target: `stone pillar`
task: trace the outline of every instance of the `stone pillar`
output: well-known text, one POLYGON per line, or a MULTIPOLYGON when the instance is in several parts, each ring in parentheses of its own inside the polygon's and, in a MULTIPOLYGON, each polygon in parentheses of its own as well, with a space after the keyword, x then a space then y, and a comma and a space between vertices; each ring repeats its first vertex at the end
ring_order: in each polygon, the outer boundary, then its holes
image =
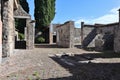
MULTIPOLYGON (((70 23, 70 48, 74 48, 74 30, 75 32, 74 27, 74 21, 70 21, 69 25, 70 23)), ((66 27, 67 27, 67 26, 66 25, 66 27)))
MULTIPOLYGON (((119 11, 119 25, 120 25, 120 9, 118 11, 119 11)), ((120 27, 120 26, 119 27, 120 27)))
POLYGON ((34 47, 34 28, 32 23, 31 22, 31 18, 28 18, 26 22, 27 22, 27 26, 26 24, 27 29, 27 33, 26 46, 27 49, 33 49, 34 47))
MULTIPOLYGON (((1 13, 0 16, 0 65, 2 61, 2 24, 1 17, 1 13)), ((1 12, 1 0, 0 1, 0 14, 1 12)))
POLYGON ((81 22, 81 45, 84 45, 82 44, 83 42, 83 32, 84 22, 81 22))
POLYGON ((3 30, 2 28, 3 32, 3 49, 2 47, 3 51, 3 56, 6 57, 11 56, 13 54, 14 44, 14 25, 13 10, 13 6, 14 0, 5 0, 3 3, 3 30))
POLYGON ((27 28, 25 26, 24 30, 24 34, 25 36, 24 40, 26 41, 27 37, 27 28))
POLYGON ((51 24, 49 28, 49 44, 52 44, 53 42, 53 25, 51 24))
POLYGON ((56 31, 56 38, 57 36, 56 40, 56 44, 60 43, 59 42, 59 32, 57 28, 56 31))

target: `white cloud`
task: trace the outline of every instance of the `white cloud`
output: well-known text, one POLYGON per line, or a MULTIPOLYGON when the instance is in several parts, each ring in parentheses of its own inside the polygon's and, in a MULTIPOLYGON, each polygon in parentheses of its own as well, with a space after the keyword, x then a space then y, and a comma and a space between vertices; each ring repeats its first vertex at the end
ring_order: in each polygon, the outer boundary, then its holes
POLYGON ((80 27, 82 21, 83 21, 88 24, 96 24, 94 23, 106 24, 111 23, 118 22, 118 10, 120 7, 116 7, 118 8, 114 8, 109 11, 109 13, 104 15, 97 18, 90 19, 80 18, 80 19, 75 21, 75 25, 76 27, 80 27))

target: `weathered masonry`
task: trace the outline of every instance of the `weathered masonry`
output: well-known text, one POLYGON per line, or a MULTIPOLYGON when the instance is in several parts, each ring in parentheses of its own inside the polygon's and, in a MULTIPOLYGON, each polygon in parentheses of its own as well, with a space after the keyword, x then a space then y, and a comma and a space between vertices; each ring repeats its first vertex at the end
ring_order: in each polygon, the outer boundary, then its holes
MULTIPOLYGON (((15 18, 20 19, 26 19, 25 34, 26 32, 25 36, 25 40, 26 44, 24 45, 26 45, 26 49, 33 49, 34 47, 34 29, 33 25, 31 21, 31 16, 23 10, 21 6, 18 4, 18 9, 14 11, 14 18, 17 19, 15 18)), ((18 42, 20 42, 19 40, 18 42)))
POLYGON ((94 40, 96 36, 96 29, 94 25, 90 25, 84 24, 82 21, 81 25, 82 23, 81 28, 81 40, 82 46, 83 48, 90 47, 95 47, 94 40))
POLYGON ((2 4, 1 2, 2 8, 1 7, 2 11, 2 15, 1 13, 2 17, 2 24, 3 22, 2 27, 3 25, 2 30, 2 37, 3 43, 2 41, 3 45, 2 43, 2 48, 3 52, 2 50, 3 56, 11 56, 13 54, 14 44, 14 29, 15 31, 14 22, 14 16, 13 18, 14 14, 13 15, 14 9, 15 11, 18 7, 18 1, 16 0, 2 0, 2 4))
MULTIPOLYGON (((60 39, 58 38, 59 36, 57 34, 58 25, 59 26, 63 25, 61 24, 51 24, 50 26, 49 33, 50 37, 49 38, 49 43, 52 44, 54 43, 55 44, 57 40, 56 39, 56 38, 60 39), (58 36, 58 37, 57 38, 57 36, 58 36)), ((74 34, 74 45, 78 45, 79 44, 80 46, 81 42, 81 39, 80 41, 81 37, 81 29, 79 28, 75 28, 73 25, 74 29, 73 28, 74 32, 73 30, 74 34)), ((66 25, 66 27, 67 27, 67 26, 66 25)), ((64 37, 63 36, 63 38, 64 38, 64 37)))
POLYGON ((81 42, 81 28, 74 28, 74 44, 79 44, 80 46, 81 42))
POLYGON ((115 30, 114 33, 115 31, 114 42, 114 51, 116 52, 120 52, 120 8, 119 11, 119 21, 118 26, 115 30))
POLYGON ((26 28, 27 26, 26 33, 26 48, 29 49, 33 49, 34 47, 34 28, 32 24, 30 15, 25 12, 19 4, 19 0, 0 0, 0 13, 1 11, 0 18, 0 63, 2 59, 2 57, 8 57, 13 55, 15 47, 15 18, 22 18, 26 19, 26 28))
POLYGON ((82 37, 81 41, 82 39, 82 47, 85 48, 89 48, 87 47, 91 48, 90 47, 96 48, 95 49, 100 51, 105 50, 114 50, 114 45, 115 39, 114 38, 116 29, 118 28, 118 23, 113 23, 104 25, 102 24, 88 25, 87 25, 82 22, 81 35, 82 33, 81 37, 82 37))
POLYGON ((49 44, 57 43, 56 42, 56 37, 57 35, 56 34, 57 26, 61 25, 59 24, 51 24, 49 28, 49 44))
MULTIPOLYGON (((0 65, 2 61, 2 26, 1 15, 0 16, 0 65)), ((0 14, 1 12, 1 0, 0 1, 0 14)))
POLYGON ((74 22, 73 21, 69 21, 61 25, 57 26, 57 45, 62 47, 73 48, 74 46, 74 22))

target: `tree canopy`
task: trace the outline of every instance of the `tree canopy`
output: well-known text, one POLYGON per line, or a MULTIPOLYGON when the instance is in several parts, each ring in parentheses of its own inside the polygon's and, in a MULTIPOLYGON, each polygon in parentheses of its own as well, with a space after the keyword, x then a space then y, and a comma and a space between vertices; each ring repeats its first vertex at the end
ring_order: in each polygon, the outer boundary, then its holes
POLYGON ((54 18, 55 14, 55 1, 57 0, 34 0, 35 6, 34 15, 36 22, 35 27, 41 31, 45 28, 49 26, 51 22, 54 18))

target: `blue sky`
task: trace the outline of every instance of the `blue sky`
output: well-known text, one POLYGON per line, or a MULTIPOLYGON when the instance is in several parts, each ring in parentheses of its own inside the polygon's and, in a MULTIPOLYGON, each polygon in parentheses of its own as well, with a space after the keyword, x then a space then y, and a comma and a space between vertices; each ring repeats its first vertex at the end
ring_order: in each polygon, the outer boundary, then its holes
MULTIPOLYGON (((71 20, 75 21, 75 25, 76 27, 80 27, 81 20, 82 21, 83 21, 88 24, 100 23, 104 23, 104 24, 108 23, 117 22, 118 20, 118 13, 117 11, 120 7, 120 0, 56 0, 56 14, 54 20, 53 19, 52 23, 63 23, 69 20, 71 20)), ((29 3, 30 11, 30 13, 32 16, 33 19, 34 11, 34 0, 27 0, 29 3)))

